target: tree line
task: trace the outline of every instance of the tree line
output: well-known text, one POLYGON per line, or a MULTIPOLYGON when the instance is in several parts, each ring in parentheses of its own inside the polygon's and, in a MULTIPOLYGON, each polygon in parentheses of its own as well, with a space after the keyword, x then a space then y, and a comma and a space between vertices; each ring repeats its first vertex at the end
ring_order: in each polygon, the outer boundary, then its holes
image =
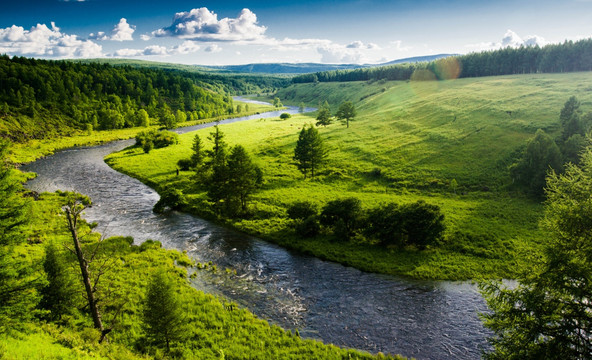
POLYGON ((442 80, 459 77, 478 77, 517 74, 574 72, 579 71, 592 71, 592 38, 575 41, 566 41, 560 44, 551 44, 543 47, 535 46, 522 46, 518 48, 507 47, 503 49, 475 53, 445 58, 423 63, 405 64, 349 70, 339 70, 327 71, 296 76, 292 79, 293 83, 335 82, 385 80, 410 80, 415 76, 420 80, 442 80), (430 76, 421 73, 425 70, 429 71, 430 76))
POLYGON ((41 60, 1 55, 0 60, 0 117, 4 124, 0 129, 0 136, 16 141, 66 134, 72 129, 89 130, 105 130, 147 125, 156 122, 170 129, 182 121, 208 118, 236 112, 228 89, 245 88, 244 80, 222 77, 210 80, 215 84, 208 84, 199 74, 186 72, 127 66, 112 66, 107 64, 41 60))

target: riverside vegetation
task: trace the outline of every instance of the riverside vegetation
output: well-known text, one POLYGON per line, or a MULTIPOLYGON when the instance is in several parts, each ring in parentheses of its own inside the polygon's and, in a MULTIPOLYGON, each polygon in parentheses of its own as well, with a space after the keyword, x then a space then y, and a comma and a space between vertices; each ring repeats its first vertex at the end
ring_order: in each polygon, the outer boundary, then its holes
POLYGON ((191 142, 196 133, 205 140, 210 129, 179 136, 179 144, 144 154, 141 149, 131 148, 107 157, 106 161, 113 167, 139 179, 161 192, 168 188, 177 189, 183 198, 180 208, 212 219, 216 219, 236 228, 293 249, 369 271, 433 279, 465 279, 485 277, 513 277, 527 266, 523 254, 540 252, 542 239, 538 224, 542 209, 540 199, 529 196, 512 183, 509 167, 521 159, 529 140, 539 128, 555 138, 562 132, 558 114, 571 94, 580 99, 583 108, 589 110, 591 73, 519 75, 444 81, 394 81, 294 84, 277 93, 284 102, 316 104, 320 99, 329 101, 335 112, 339 104, 351 100, 356 106, 358 115, 348 128, 338 122, 318 129, 328 148, 327 165, 312 179, 304 179, 293 160, 298 134, 305 124, 315 124, 315 117, 303 113, 286 120, 268 119, 221 126, 228 143, 245 147, 264 174, 264 184, 252 197, 249 214, 238 218, 221 217, 211 209, 207 193, 196 178, 194 171, 182 171, 177 177, 175 163, 191 155, 191 142), (305 239, 294 233, 294 220, 288 219, 287 212, 292 204, 306 200, 321 208, 331 201, 344 198, 358 198, 365 212, 387 203, 409 204, 422 200, 441 209, 446 230, 440 242, 422 251, 414 246, 398 247, 382 246, 358 233, 349 241, 340 241, 328 233, 305 239))
MULTIPOLYGON (((0 357, 14 359, 36 358, 89 359, 211 358, 248 359, 288 358, 369 359, 374 357, 367 353, 325 345, 318 341, 301 339, 298 333, 272 326, 235 304, 191 288, 187 279, 190 274, 202 268, 181 252, 163 249, 159 243, 149 240, 139 245, 133 245, 133 239, 128 237, 103 238, 92 230, 95 224, 87 223, 78 216, 90 202, 87 197, 70 193, 38 194, 27 192, 20 183, 25 179, 25 175, 6 167, 7 142, 0 143, 1 164, 0 175, 1 210, 0 217, 0 262, 0 357), (94 296, 100 323, 100 330, 92 319, 88 305, 89 291, 85 292, 80 274, 79 257, 72 252, 73 232, 66 219, 78 218, 73 224, 92 287, 88 289, 94 296)), ((394 358, 380 354, 377 358, 394 358)))

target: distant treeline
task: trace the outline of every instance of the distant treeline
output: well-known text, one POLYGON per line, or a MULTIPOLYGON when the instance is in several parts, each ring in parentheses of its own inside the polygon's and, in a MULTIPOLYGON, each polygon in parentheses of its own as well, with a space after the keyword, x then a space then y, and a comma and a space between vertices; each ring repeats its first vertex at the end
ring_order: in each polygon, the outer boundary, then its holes
POLYGON ((473 77, 538 73, 554 73, 584 71, 592 71, 592 38, 575 42, 567 41, 562 44, 555 44, 542 47, 526 47, 514 48, 508 47, 504 49, 469 54, 460 56, 444 58, 429 62, 349 70, 340 70, 328 71, 297 76, 292 79, 293 83, 336 82, 380 80, 407 80, 416 78, 418 80, 441 80, 460 77, 473 77))
POLYGON ((89 129, 110 129, 146 125, 147 114, 150 119, 159 120, 169 118, 181 111, 186 118, 198 119, 221 115, 233 111, 232 98, 228 95, 219 94, 196 85, 195 80, 181 73, 147 68, 115 67, 105 64, 86 64, 63 61, 51 61, 30 59, 22 57, 9 57, 5 55, 0 57, 0 119, 2 123, 0 136, 8 137, 16 141, 50 136, 67 132, 68 128, 89 129))

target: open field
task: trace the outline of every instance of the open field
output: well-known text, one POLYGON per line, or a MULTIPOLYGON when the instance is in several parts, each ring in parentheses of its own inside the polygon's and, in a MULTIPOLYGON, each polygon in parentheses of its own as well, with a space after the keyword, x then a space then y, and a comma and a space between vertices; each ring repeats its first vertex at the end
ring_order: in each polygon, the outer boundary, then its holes
MULTIPOLYGON (((592 110, 592 73, 508 76, 432 82, 325 83, 289 86, 278 94, 283 102, 316 104, 327 99, 334 112, 341 101, 350 100, 357 104, 358 116, 348 129, 338 123, 318 129, 330 149, 328 164, 317 178, 304 180, 291 159, 298 135, 303 124, 316 122, 313 116, 299 115, 287 120, 271 119, 243 122, 220 127, 230 145, 240 144, 246 147, 262 168, 265 180, 263 188, 253 196, 251 205, 253 216, 242 220, 220 220, 238 229, 297 250, 369 271, 432 279, 464 279, 486 277, 512 277, 528 264, 528 258, 539 251, 541 241, 537 223, 542 213, 542 205, 509 188, 511 181, 507 169, 519 156, 527 140, 540 128, 554 135, 558 128, 559 111, 569 96, 577 95, 585 112, 592 110), (332 241, 327 235, 305 240, 297 238, 285 213, 288 206, 295 201, 310 200, 322 206, 328 201, 349 196, 359 197, 365 210, 386 202, 408 203, 422 199, 441 207, 447 227, 442 243, 422 252, 415 249, 386 249, 368 244, 358 239, 348 242, 332 241), (459 188, 450 187, 451 180, 456 180, 459 188)), ((197 132, 208 147, 207 136, 211 129, 180 135, 180 144, 145 154, 135 147, 110 156, 106 159, 112 167, 140 179, 158 190, 168 186, 180 188, 190 204, 186 210, 208 217, 213 216, 203 204, 206 196, 191 172, 182 172, 177 178, 175 165, 179 159, 189 157, 192 138, 197 132)))

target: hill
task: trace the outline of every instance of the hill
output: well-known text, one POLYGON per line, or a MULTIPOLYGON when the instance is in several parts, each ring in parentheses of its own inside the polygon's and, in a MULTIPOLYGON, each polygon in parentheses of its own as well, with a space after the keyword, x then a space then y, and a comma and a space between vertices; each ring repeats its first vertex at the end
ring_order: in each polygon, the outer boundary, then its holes
MULTIPOLYGON (((229 144, 242 144, 256 158, 263 171, 266 185, 253 196, 251 217, 241 219, 217 219, 244 231, 301 251, 369 271, 436 279, 465 279, 479 277, 512 277, 525 265, 523 253, 536 253, 539 248, 538 218, 541 214, 541 204, 507 188, 511 181, 507 167, 521 155, 527 140, 540 128, 557 135, 559 111, 569 96, 574 95, 581 99, 583 110, 592 110, 592 94, 588 91, 592 73, 550 75, 528 75, 461 79, 448 81, 370 82, 296 84, 277 92, 282 101, 315 105, 327 99, 334 112, 341 102, 348 100, 355 102, 359 114, 348 129, 339 122, 318 130, 329 147, 328 164, 317 178, 305 181, 292 160, 298 133, 304 124, 315 122, 314 115, 299 115, 285 121, 275 119, 239 123, 221 127, 229 144), (420 200, 440 206, 445 215, 446 231, 443 243, 424 251, 413 249, 387 249, 366 243, 362 238, 348 242, 335 241, 329 234, 303 240, 294 234, 291 221, 286 218, 286 209, 296 201, 308 200, 322 208, 328 201, 354 196, 362 201, 362 207, 367 210, 386 202, 409 203, 420 200)), ((185 210, 211 217, 205 191, 194 183, 193 172, 183 172, 177 178, 174 163, 189 156, 193 133, 181 135, 179 145, 145 154, 133 149, 108 157, 111 166, 138 178, 159 190, 171 187, 182 189, 189 204, 185 210)), ((210 131, 206 129, 196 133, 204 140, 210 131)))
POLYGON ((438 54, 432 55, 404 58, 378 64, 335 64, 313 63, 256 63, 240 65, 189 65, 148 61, 131 59, 100 59, 80 60, 80 62, 89 63, 107 63, 116 66, 124 66, 145 67, 174 70, 203 73, 205 77, 214 79, 216 75, 235 75, 257 74, 259 75, 268 74, 276 76, 301 74, 337 70, 349 70, 363 68, 377 67, 396 64, 409 63, 425 62, 456 55, 452 54, 438 54))

